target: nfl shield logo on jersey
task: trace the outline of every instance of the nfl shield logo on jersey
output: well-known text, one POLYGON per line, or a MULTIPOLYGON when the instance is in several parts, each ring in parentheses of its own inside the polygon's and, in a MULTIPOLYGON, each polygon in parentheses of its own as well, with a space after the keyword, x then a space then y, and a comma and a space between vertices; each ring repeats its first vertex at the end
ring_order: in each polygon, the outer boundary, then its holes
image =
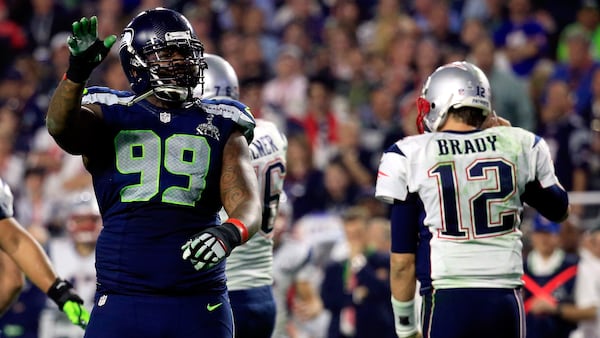
POLYGON ((167 112, 161 112, 159 116, 160 121, 164 123, 169 123, 171 120, 171 114, 167 112))

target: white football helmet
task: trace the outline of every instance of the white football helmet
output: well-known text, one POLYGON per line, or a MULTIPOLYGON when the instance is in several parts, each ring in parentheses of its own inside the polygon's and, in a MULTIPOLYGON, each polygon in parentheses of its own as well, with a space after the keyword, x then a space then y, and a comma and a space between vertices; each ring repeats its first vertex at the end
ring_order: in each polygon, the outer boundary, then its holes
POLYGON ((428 78, 422 90, 421 96, 417 100, 417 107, 418 111, 417 124, 420 133, 427 131, 437 131, 439 127, 443 125, 448 115, 449 108, 472 107, 482 109, 483 116, 487 116, 492 111, 491 102, 491 90, 489 82, 483 71, 476 66, 468 62, 461 61, 447 64, 436 69, 428 78))
POLYGON ((220 56, 212 54, 204 54, 204 60, 206 67, 203 72, 204 74, 204 80, 203 87, 200 83, 194 90, 193 97, 205 99, 218 98, 228 98, 236 100, 239 100, 239 81, 234 69, 230 63, 220 56))
POLYGON ((85 191, 85 192, 77 193, 72 196, 70 202, 67 207, 68 209, 66 228, 72 239, 77 243, 95 243, 102 227, 102 219, 97 201, 93 193, 85 191))

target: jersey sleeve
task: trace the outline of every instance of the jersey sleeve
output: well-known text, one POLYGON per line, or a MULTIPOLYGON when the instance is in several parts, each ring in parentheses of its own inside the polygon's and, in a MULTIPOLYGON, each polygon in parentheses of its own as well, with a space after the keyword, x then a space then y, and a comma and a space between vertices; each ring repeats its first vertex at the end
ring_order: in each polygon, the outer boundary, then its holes
POLYGON ((559 183, 554 170, 554 166, 548 146, 545 140, 539 136, 536 135, 532 149, 533 156, 531 161, 535 171, 535 177, 540 183, 542 188, 546 188, 559 183))
POLYGON ((10 187, 4 181, 0 180, 0 220, 7 218, 13 217, 14 213, 13 204, 13 196, 10 187))
POLYGON ((380 163, 377 176, 375 196, 379 199, 390 204, 397 200, 404 201, 407 197, 408 191, 406 178, 408 162, 406 156, 400 149, 396 143, 388 149, 383 155, 380 163))
POLYGON ((244 136, 246 137, 248 144, 252 143, 254 130, 256 123, 249 107, 239 101, 228 99, 202 99, 200 101, 204 109, 210 114, 221 115, 232 120, 234 122, 239 126, 244 136))

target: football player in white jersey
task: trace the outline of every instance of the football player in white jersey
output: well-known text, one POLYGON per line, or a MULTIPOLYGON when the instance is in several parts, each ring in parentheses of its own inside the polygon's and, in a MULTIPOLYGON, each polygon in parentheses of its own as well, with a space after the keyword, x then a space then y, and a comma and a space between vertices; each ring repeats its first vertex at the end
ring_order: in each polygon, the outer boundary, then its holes
MULTIPOLYGON (((263 200, 263 215, 261 229, 249 241, 233 250, 226 263, 227 286, 234 316, 235 337, 266 338, 271 336, 275 323, 276 308, 272 290, 273 243, 272 232, 285 177, 287 140, 272 122, 257 118, 253 141, 249 146, 251 161, 258 178, 260 194, 263 200)), ((204 71, 203 93, 198 86, 193 95, 202 99, 225 98, 239 100, 239 88, 237 76, 232 66, 224 59, 216 55, 204 54, 207 67, 204 71)))
MULTIPOLYGON (((40 245, 14 218, 13 196, 9 186, 0 179, 0 250, 10 257, 11 261, 2 258, 0 268, 5 276, 12 271, 11 278, 23 281, 21 273, 15 274, 15 270, 12 264, 16 264, 20 270, 62 310, 67 316, 70 322, 85 329, 89 320, 90 315, 83 305, 83 301, 75 292, 69 282, 60 278, 40 245)), ((10 292, 10 294, 1 296, 0 309, 4 312, 16 298, 20 292, 19 284, 16 288, 7 289, 14 283, 0 284, 0 290, 4 292, 10 292)), ((5 277, 4 275, 3 282, 8 282, 5 277)))
MULTIPOLYGON (((84 191, 73 194, 68 200, 66 207, 66 228, 68 236, 53 238, 48 242, 48 254, 58 273, 71 283, 86 304, 94 304, 94 297, 96 289, 95 250, 97 239, 102 227, 102 221, 98 205, 93 192, 84 191)), ((42 314, 39 331, 39 338, 76 338, 81 337, 81 330, 76 330, 72 325, 68 325, 55 308, 48 308, 42 314)))
POLYGON ((464 338, 477 337, 524 338, 523 306, 520 292, 523 269, 521 232, 520 225, 524 202, 535 208, 548 219, 559 222, 568 216, 568 197, 556 177, 547 144, 543 139, 521 128, 502 126, 480 129, 492 111, 490 85, 483 71, 468 62, 454 62, 436 69, 428 78, 417 101, 419 115, 416 122, 424 134, 404 138, 393 145, 382 155, 376 186, 376 197, 391 204, 392 242, 391 270, 392 304, 395 315, 396 332, 399 337, 416 337, 418 333, 414 317, 415 272, 427 271, 433 290, 424 296, 422 332, 424 337, 464 338), (420 224, 427 230, 424 236, 420 224))

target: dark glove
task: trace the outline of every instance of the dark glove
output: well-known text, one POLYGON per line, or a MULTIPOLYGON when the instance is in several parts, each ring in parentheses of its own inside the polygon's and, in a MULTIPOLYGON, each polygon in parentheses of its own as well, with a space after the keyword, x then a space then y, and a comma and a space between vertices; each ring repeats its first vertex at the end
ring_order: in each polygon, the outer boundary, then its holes
POLYGON ((72 81, 78 83, 85 83, 89 77, 94 68, 98 66, 106 56, 116 40, 116 35, 110 35, 103 41, 98 38, 97 25, 97 17, 93 15, 90 19, 84 18, 72 24, 73 34, 68 38, 67 43, 70 52, 69 67, 66 73, 66 77, 72 81))
POLYGON ((242 243, 242 235, 238 227, 232 223, 225 222, 221 226, 217 226, 206 229, 196 234, 183 245, 180 249, 183 251, 182 258, 191 262, 196 270, 210 268, 218 264, 228 256, 234 248, 242 243))
POLYGON ((83 306, 83 300, 75 293, 71 284, 63 279, 56 279, 47 292, 47 296, 54 301, 57 305, 67 316, 72 323, 85 329, 90 319, 90 314, 83 306))

